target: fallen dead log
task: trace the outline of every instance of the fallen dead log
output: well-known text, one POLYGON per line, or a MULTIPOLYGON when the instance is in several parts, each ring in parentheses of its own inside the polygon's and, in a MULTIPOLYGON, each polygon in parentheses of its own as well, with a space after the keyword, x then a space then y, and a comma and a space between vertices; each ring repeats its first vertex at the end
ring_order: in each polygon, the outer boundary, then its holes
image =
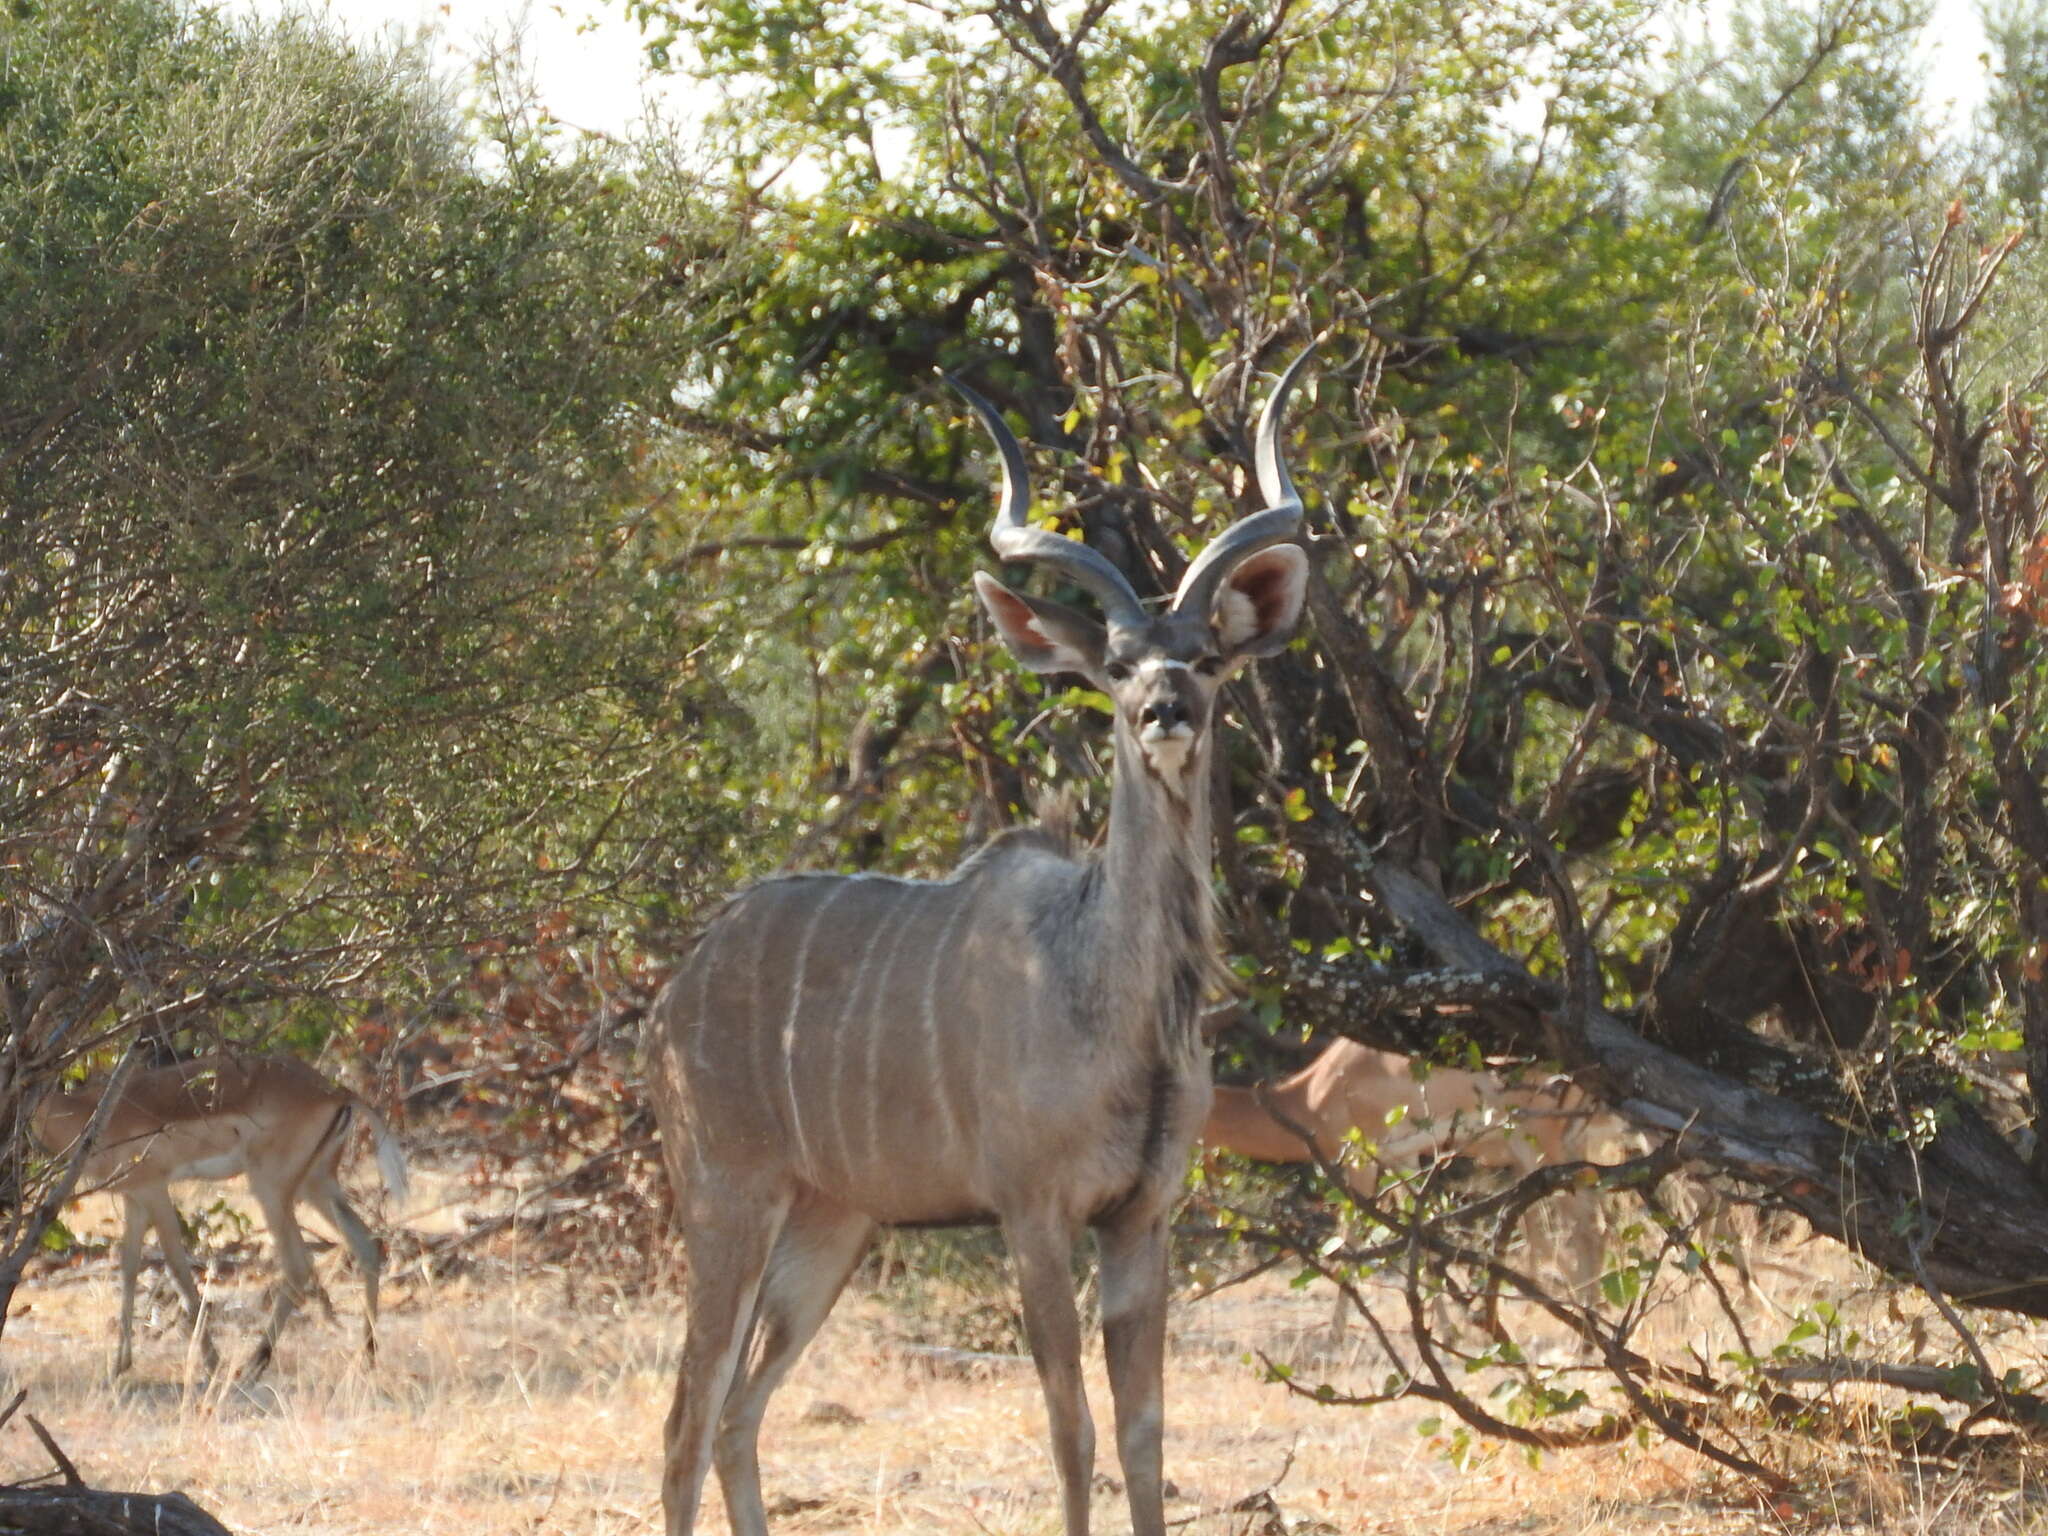
MULTIPOLYGON (((0 1487, 0 1536, 232 1536, 229 1530, 179 1492, 149 1494, 92 1489, 44 1425, 31 1414, 22 1417, 53 1462, 53 1470, 42 1477, 0 1487)), ((20 1390, 0 1414, 2 1428, 26 1402, 27 1389, 20 1390)))
MULTIPOLYGON (((2048 1196, 2016 1153, 1967 1104, 1951 1103, 1926 1144, 1859 1132, 1768 1088, 1725 1075, 1645 1038, 1591 998, 1570 998, 1548 1016, 1572 1048, 1562 1053, 1598 1068, 1602 1082, 1592 1084, 1614 1109, 1636 1123, 1682 1137, 1686 1153, 1749 1178, 1859 1257, 1939 1297, 2048 1319, 2048 1196)), ((1334 834, 1385 916, 1474 987, 1471 977, 1492 979, 1505 994, 1528 995, 1536 982, 1521 963, 1482 937, 1433 885, 1396 864, 1377 861, 1346 827, 1334 834)), ((1320 1026, 1377 1045, 1372 1031, 1337 1017, 1322 1017, 1320 1026)))
POLYGON ((33 1488, 16 1487, 0 1488, 0 1536, 232 1536, 228 1529, 180 1493, 157 1494, 127 1493, 68 1486, 33 1488))

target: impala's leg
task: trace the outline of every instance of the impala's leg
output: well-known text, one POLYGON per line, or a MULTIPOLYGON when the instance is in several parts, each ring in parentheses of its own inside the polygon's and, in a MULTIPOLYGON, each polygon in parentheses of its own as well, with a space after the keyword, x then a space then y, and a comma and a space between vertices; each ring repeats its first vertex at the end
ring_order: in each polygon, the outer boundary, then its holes
MULTIPOLYGON (((285 1194, 294 1230, 298 1232, 296 1209, 299 1203, 316 1200, 316 1191, 331 1186, 334 1196, 340 1198, 339 1169, 349 1131, 356 1121, 352 1106, 345 1106, 334 1116, 329 1129, 285 1194)), ((311 1293, 329 1324, 339 1323, 330 1295, 321 1284, 308 1252, 306 1270, 311 1293)), ((336 1225, 339 1234, 360 1260, 362 1252, 344 1220, 323 1206, 317 1206, 336 1225)), ((368 1235, 351 1208, 347 1217, 367 1241, 368 1235)), ((375 1253, 373 1242, 369 1251, 375 1253)))
MULTIPOLYGON (((158 1188, 128 1197, 131 1212, 139 1208, 147 1213, 149 1223, 157 1232, 167 1268, 186 1309, 189 1327, 198 1339, 205 1367, 210 1373, 218 1368, 219 1361, 205 1317, 202 1297, 183 1238, 183 1232, 177 1211, 166 1188, 158 1188)), ((135 1239, 139 1255, 140 1236, 135 1239)))
POLYGON ((1598 1195, 1589 1190, 1575 1189, 1563 1194, 1559 1225, 1560 1238, 1565 1250, 1561 1270, 1572 1289, 1572 1300, 1583 1303, 1588 1300, 1597 1286, 1605 1266, 1605 1241, 1598 1195))
POLYGON ((676 1392, 666 1426, 663 1498, 668 1536, 690 1536, 713 1455, 713 1443, 748 1336, 763 1275, 789 1209, 788 1196, 749 1199, 736 1190, 723 1192, 716 1210, 695 1214, 685 1225, 684 1246, 689 1266, 686 1337, 676 1392))
POLYGON ((1600 1276, 1605 1254, 1597 1199, 1590 1191, 1568 1188, 1539 1203, 1525 1218, 1529 1257, 1539 1279, 1561 1286, 1569 1300, 1583 1301, 1600 1276))
POLYGON ((1004 1230, 1017 1270, 1026 1329, 1048 1408, 1053 1453, 1063 1495, 1066 1536, 1087 1536, 1094 1455, 1094 1435, 1081 1372, 1081 1334, 1070 1269, 1074 1241, 1062 1222, 1034 1217, 1026 1220, 1005 1219, 1004 1230))
POLYGON ((377 1240, 348 1202, 332 1166, 315 1169, 304 1187, 304 1196, 325 1218, 343 1239, 353 1256, 364 1287, 365 1299, 364 1348, 367 1357, 374 1361, 376 1353, 376 1328, 378 1319, 381 1254, 377 1240))
POLYGON ((1163 1377, 1168 1270, 1168 1229, 1163 1216, 1151 1220, 1110 1226, 1099 1231, 1102 1314, 1107 1368, 1114 1402, 1118 1450, 1131 1510, 1133 1536, 1164 1536, 1162 1477, 1163 1377))
POLYGON ((766 1536, 767 1526, 759 1479, 758 1432, 769 1399, 820 1327, 866 1247, 873 1224, 864 1216, 831 1206, 800 1205, 794 1209, 775 1244, 765 1269, 749 1334, 758 1345, 748 1375, 728 1393, 715 1441, 715 1460, 734 1536, 766 1536))
POLYGON ((120 1241, 120 1281, 121 1287, 119 1335, 113 1374, 122 1375, 132 1368, 132 1341, 136 1294, 138 1286, 143 1240, 149 1219, 143 1204, 136 1196, 123 1194, 124 1223, 120 1241))
POLYGON ((268 1180, 259 1184, 252 1176, 251 1187, 271 1232, 280 1270, 271 1313, 257 1346, 239 1373, 243 1380, 254 1380, 270 1363, 277 1341, 302 1300, 309 1295, 321 1295, 312 1258, 295 1214, 297 1187, 282 1187, 268 1180))
MULTIPOLYGON (((174 1205, 165 1189, 159 1188, 124 1197, 131 1215, 145 1215, 148 1224, 156 1230, 168 1270, 187 1311, 188 1320, 196 1324, 200 1315, 202 1300, 183 1240, 183 1231, 174 1205)), ((140 1221, 131 1221, 131 1227, 140 1227, 140 1221)))

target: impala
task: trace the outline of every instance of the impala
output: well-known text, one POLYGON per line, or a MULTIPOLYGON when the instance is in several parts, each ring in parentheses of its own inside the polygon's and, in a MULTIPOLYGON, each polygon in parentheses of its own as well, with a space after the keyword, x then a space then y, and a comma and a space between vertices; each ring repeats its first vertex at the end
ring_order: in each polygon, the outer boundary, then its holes
MULTIPOLYGON (((378 1243, 344 1196, 337 1172, 352 1126, 359 1117, 374 1133, 378 1165, 395 1202, 407 1198, 403 1153, 385 1120, 368 1104, 293 1057, 213 1055, 133 1075, 110 1110, 81 1167, 81 1193, 99 1189, 120 1195, 125 1209, 120 1256, 122 1297, 116 1375, 131 1368, 134 1305, 145 1227, 153 1225, 210 1371, 219 1361, 203 1323, 202 1304, 168 1186, 183 1179, 225 1180, 244 1175, 273 1238, 282 1273, 266 1327, 241 1374, 252 1377, 269 1362, 279 1335, 303 1298, 312 1293, 332 1317, 295 1214, 295 1205, 307 1201, 326 1218, 353 1253, 365 1290, 365 1350, 374 1357, 380 1264, 378 1243)), ((31 1121, 36 1138, 54 1155, 68 1155, 96 1113, 103 1087, 90 1083, 41 1100, 31 1121)))
MULTIPOLYGON (((1259 1089, 1218 1085, 1200 1139, 1204 1147, 1269 1162, 1297 1163, 1340 1156, 1354 1128, 1367 1139, 1368 1160, 1344 1164, 1347 1181, 1362 1193, 1373 1193, 1382 1171, 1414 1166, 1421 1161, 1457 1157, 1522 1176, 1541 1166, 1583 1160, 1595 1143, 1627 1132, 1619 1118, 1595 1112, 1583 1093, 1567 1084, 1516 1085, 1491 1072, 1432 1067, 1418 1073, 1413 1058, 1340 1038, 1301 1071, 1259 1089), (1314 1151, 1303 1139, 1303 1131, 1315 1137, 1314 1151)), ((1573 1189, 1555 1196, 1557 1222, 1550 1264, 1576 1289, 1597 1277, 1602 1245, 1598 1205, 1591 1192, 1573 1189)))
POLYGON ((707 1474, 715 1462, 735 1534, 765 1533, 756 1441, 767 1400, 825 1317, 877 1225, 1000 1224, 1015 1261, 1029 1342, 1041 1378, 1068 1536, 1086 1533, 1095 1439, 1081 1378, 1081 1332, 1068 1264, 1082 1229, 1097 1234, 1105 1353, 1135 1536, 1163 1536, 1161 1442, 1168 1216, 1210 1094, 1196 1011, 1218 968, 1210 886, 1210 733, 1218 690, 1237 666, 1284 649, 1301 613, 1308 560, 1295 543, 1303 508, 1278 452, 1283 407, 1305 356, 1280 380, 1257 425, 1254 467, 1267 508, 1229 527, 1190 566, 1165 610, 1149 614, 1119 569, 1095 549, 1031 525, 1025 456, 998 412, 956 383, 1000 450, 1004 482, 991 540, 1003 559, 1041 564, 1094 596, 1103 620, 975 575, 980 603, 1016 658, 1035 673, 1076 673, 1112 700, 1115 755, 1105 849, 1083 857, 1041 828, 1015 829, 989 842, 943 881, 812 875, 772 880, 732 898, 664 989, 647 1025, 651 1083, 690 1268, 684 1359, 665 1438, 664 1502, 670 1536, 691 1532, 707 1474))

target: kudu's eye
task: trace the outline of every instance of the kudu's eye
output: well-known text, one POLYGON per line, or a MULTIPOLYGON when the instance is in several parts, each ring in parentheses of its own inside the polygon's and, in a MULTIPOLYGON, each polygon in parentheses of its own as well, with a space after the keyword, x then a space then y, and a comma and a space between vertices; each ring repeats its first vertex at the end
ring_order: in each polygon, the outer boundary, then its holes
POLYGON ((1105 669, 1107 677, 1112 681, 1119 682, 1127 680, 1132 674, 1132 669, 1129 664, 1122 662, 1109 662, 1105 669))

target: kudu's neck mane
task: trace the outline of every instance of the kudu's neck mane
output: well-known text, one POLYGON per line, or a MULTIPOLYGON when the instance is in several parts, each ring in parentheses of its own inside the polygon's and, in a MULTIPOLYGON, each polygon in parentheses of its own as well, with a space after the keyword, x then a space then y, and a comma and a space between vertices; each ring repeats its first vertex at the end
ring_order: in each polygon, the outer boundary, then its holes
POLYGON ((1173 1053, 1200 1050, 1197 1022, 1203 994, 1218 971, 1216 922, 1210 886, 1209 741, 1206 733, 1193 744, 1185 761, 1184 796, 1155 776, 1131 732, 1119 720, 1107 841, 1084 899, 1091 908, 1078 927, 1088 938, 1093 987, 1120 1000, 1102 1016, 1142 1021, 1140 1027, 1160 1031, 1163 1044, 1173 1053))

